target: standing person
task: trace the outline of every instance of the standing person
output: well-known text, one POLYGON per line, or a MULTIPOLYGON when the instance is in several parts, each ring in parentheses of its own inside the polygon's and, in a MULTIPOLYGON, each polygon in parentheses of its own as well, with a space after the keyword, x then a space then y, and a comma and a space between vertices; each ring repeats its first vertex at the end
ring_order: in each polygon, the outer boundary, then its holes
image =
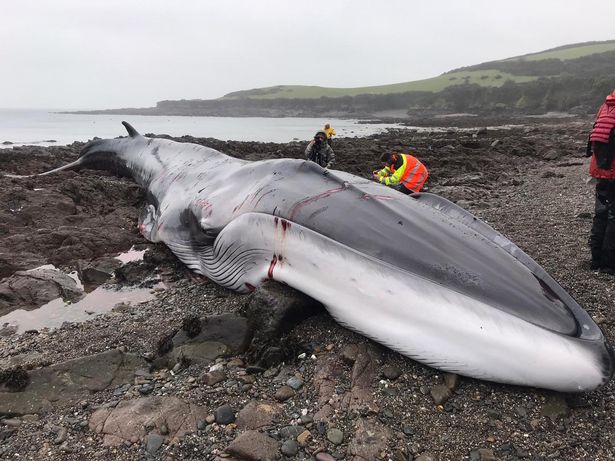
POLYGON ((397 152, 385 153, 379 158, 384 168, 373 172, 373 178, 381 183, 395 188, 401 192, 407 194, 418 192, 422 189, 428 177, 428 170, 417 158, 409 154, 398 154, 397 152))
POLYGON ((590 175, 597 180, 595 194, 595 213, 589 241, 591 252, 591 269, 608 273, 615 274, 615 141, 615 91, 613 91, 599 108, 592 130, 589 136, 588 149, 588 155, 591 155, 590 170, 590 175))
POLYGON ((332 146, 332 138, 335 134, 336 135, 335 129, 330 126, 330 124, 326 123, 323 130, 325 132, 327 137, 327 141, 328 145, 332 146))
POLYGON ((305 151, 305 154, 307 159, 316 163, 325 168, 329 168, 335 163, 335 155, 333 150, 330 145, 326 141, 326 133, 323 131, 318 131, 315 135, 313 140, 309 143, 305 151))

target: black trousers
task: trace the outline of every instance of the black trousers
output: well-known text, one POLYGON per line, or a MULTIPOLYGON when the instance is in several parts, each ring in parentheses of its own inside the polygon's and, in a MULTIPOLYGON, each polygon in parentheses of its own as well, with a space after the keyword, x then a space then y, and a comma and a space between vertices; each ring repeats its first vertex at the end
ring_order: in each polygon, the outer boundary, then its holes
POLYGON ((596 185, 595 200, 595 213, 589 241, 592 255, 592 265, 594 268, 607 267, 615 270, 615 180, 599 179, 596 185))

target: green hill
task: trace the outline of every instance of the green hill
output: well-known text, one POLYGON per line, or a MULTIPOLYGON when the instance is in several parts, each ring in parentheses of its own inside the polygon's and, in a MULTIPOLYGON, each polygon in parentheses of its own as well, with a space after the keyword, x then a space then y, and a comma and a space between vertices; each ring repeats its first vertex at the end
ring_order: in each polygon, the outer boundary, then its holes
POLYGON ((606 42, 593 42, 564 46, 536 53, 454 70, 433 78, 394 84, 353 88, 330 88, 314 86, 284 85, 232 92, 219 99, 306 99, 326 97, 333 98, 371 94, 382 95, 411 92, 439 92, 451 86, 469 84, 484 87, 501 87, 505 82, 524 83, 534 81, 541 77, 559 77, 571 67, 577 62, 564 63, 564 61, 574 61, 605 53, 610 57, 615 56, 615 40, 606 42))
POLYGON ((535 53, 459 68, 429 79, 384 85, 355 88, 329 88, 317 86, 284 85, 232 92, 220 98, 211 100, 171 100, 158 102, 155 108, 124 109, 96 112, 164 115, 247 116, 282 117, 286 116, 305 117, 371 117, 386 113, 415 115, 466 112, 481 114, 537 114, 552 111, 563 111, 577 113, 591 113, 609 92, 615 88, 615 41, 589 42, 563 46, 535 53))

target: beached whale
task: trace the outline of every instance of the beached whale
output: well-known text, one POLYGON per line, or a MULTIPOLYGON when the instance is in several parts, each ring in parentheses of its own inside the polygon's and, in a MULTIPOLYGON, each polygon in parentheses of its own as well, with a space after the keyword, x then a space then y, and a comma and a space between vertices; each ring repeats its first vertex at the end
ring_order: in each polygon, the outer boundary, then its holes
POLYGON ((314 163, 295 159, 281 159, 247 162, 199 145, 143 137, 124 121, 129 138, 95 140, 86 145, 77 161, 47 173, 83 166, 105 168, 131 177, 147 191, 148 206, 140 220, 140 230, 149 241, 165 243, 187 266, 221 285, 240 292, 250 291, 267 279, 278 280, 322 302, 338 322, 420 362, 442 370, 480 379, 566 391, 590 391, 607 382, 613 373, 613 352, 593 319, 546 272, 509 240, 463 209, 437 195, 421 193, 408 196, 368 180, 340 171, 326 170, 314 163))

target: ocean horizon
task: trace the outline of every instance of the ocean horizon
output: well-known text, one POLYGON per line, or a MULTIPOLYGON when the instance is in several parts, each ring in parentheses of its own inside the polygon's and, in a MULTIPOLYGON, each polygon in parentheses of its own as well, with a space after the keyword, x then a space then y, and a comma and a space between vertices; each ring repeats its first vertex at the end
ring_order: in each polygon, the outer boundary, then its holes
POLYGON ((187 135, 198 137, 209 137, 227 141, 285 142, 310 140, 318 130, 322 129, 325 123, 329 123, 336 131, 338 137, 362 137, 382 132, 390 128, 401 128, 398 124, 359 123, 357 119, 314 118, 219 117, 106 114, 73 114, 59 110, 31 109, 0 109, 0 147, 7 147, 25 145, 36 145, 45 146, 70 144, 76 141, 85 142, 95 137, 104 138, 112 138, 126 135, 126 131, 120 122, 127 121, 142 134, 151 133, 176 137, 187 135))

